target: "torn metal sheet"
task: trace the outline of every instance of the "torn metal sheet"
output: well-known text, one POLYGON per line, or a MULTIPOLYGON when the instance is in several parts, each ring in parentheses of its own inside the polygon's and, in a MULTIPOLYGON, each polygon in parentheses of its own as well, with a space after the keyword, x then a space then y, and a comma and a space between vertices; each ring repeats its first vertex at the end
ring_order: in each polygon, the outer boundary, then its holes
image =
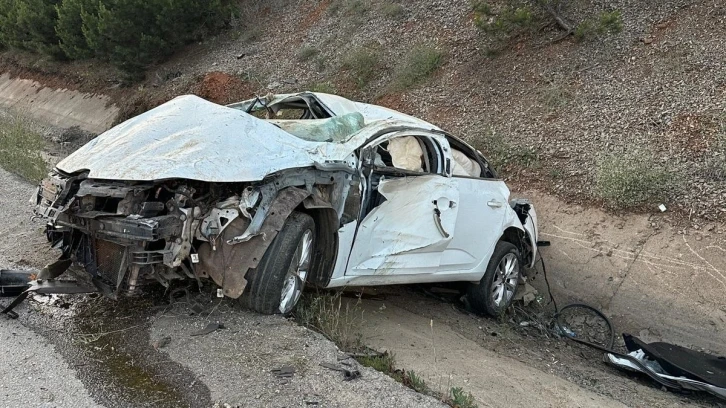
POLYGON ((712 355, 665 342, 646 343, 634 336, 627 334, 623 334, 625 345, 629 352, 627 356, 619 356, 612 353, 606 353, 605 361, 618 367, 647 374, 655 380, 663 379, 669 388, 703 391, 708 392, 726 400, 726 361, 724 357, 712 355))
POLYGON ((270 213, 275 215, 266 218, 258 233, 243 243, 233 241, 231 237, 240 232, 248 229, 250 222, 241 217, 231 223, 227 231, 219 236, 218 243, 209 242, 201 245, 199 249, 199 256, 201 261, 197 269, 202 277, 210 277, 224 290, 224 295, 233 298, 238 298, 243 292, 247 283, 246 277, 249 270, 256 268, 260 260, 293 209, 301 203, 303 199, 309 195, 306 191, 294 188, 288 188, 279 194, 270 207, 270 213))
POLYGON ((27 289, 21 293, 7 306, 0 312, 0 314, 4 314, 12 318, 18 318, 18 314, 12 310, 26 299, 31 293, 46 294, 77 294, 94 293, 100 291, 96 288, 87 286, 76 281, 64 280, 36 280, 28 283, 27 289))

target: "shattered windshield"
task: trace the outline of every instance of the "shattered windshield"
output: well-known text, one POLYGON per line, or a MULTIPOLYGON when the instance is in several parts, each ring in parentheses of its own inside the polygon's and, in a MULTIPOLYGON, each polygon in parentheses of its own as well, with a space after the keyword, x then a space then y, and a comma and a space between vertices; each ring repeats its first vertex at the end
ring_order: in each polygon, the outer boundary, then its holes
POLYGON ((349 113, 344 115, 325 119, 301 119, 297 120, 277 119, 267 120, 271 123, 275 124, 283 130, 295 136, 304 140, 316 142, 330 142, 341 143, 349 140, 351 136, 360 130, 365 126, 363 116, 359 113, 349 113))
POLYGON ((335 116, 312 94, 301 94, 299 95, 275 97, 271 95, 230 105, 228 107, 244 111, 258 118, 263 119, 277 126, 283 130, 301 139, 316 142, 330 142, 341 143, 349 140, 351 136, 365 126, 363 115, 356 112, 335 116))

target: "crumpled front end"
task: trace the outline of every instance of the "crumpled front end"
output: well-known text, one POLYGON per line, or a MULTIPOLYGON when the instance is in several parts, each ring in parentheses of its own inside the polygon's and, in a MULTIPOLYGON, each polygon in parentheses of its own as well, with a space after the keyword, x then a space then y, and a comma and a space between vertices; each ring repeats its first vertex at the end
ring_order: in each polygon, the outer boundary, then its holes
MULTIPOLYGON (((331 196, 335 196, 347 173, 314 169, 298 169, 293 172, 271 176, 260 182, 244 183, 212 183, 181 179, 152 182, 115 181, 88 179, 85 173, 73 175, 56 172, 41 183, 34 198, 36 216, 47 220, 47 236, 53 247, 61 249, 62 254, 58 264, 68 266, 71 262, 85 269, 94 284, 105 294, 112 297, 125 293, 132 293, 145 282, 156 281, 167 287, 173 279, 197 279, 210 278, 221 287, 225 296, 238 298, 245 289, 247 272, 255 267, 290 213, 305 201, 331 207, 331 196)), ((52 278, 65 271, 55 268, 52 278)))

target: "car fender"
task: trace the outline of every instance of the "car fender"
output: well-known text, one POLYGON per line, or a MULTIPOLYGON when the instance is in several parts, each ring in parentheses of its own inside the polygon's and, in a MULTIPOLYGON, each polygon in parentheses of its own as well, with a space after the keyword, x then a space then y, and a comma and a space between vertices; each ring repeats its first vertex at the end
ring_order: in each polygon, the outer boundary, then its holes
MULTIPOLYGON (((502 239, 506 240, 507 231, 513 228, 524 234, 531 249, 531 255, 528 263, 525 267, 529 268, 533 268, 535 263, 537 252, 537 216, 533 206, 528 203, 529 207, 524 224, 522 222, 517 214, 512 207, 508 206, 506 208, 506 212, 505 219, 502 230, 502 239)), ((524 243, 512 242, 516 245, 521 247, 524 243)))
POLYGON ((264 220, 258 232, 242 242, 234 242, 232 237, 249 228, 251 222, 244 217, 237 218, 224 231, 216 249, 210 242, 203 243, 198 250, 200 263, 195 272, 201 277, 211 277, 216 283, 222 287, 224 295, 233 298, 238 298, 243 292, 247 284, 246 275, 249 269, 255 269, 277 234, 282 228, 289 215, 299 205, 311 194, 307 191, 294 187, 288 187, 279 191, 269 206, 269 214, 264 220))

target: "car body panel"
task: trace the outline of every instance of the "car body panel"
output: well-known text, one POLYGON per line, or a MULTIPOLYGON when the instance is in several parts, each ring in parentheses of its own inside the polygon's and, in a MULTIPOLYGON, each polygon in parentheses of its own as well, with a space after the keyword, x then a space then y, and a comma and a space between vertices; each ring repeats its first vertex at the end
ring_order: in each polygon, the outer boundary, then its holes
POLYGON ((494 180, 465 177, 451 177, 460 195, 459 204, 459 215, 456 226, 456 232, 451 243, 443 255, 440 267, 442 271, 484 271, 487 265, 482 263, 483 258, 488 260, 500 236, 486 232, 491 231, 503 231, 502 226, 507 218, 517 218, 515 214, 509 212, 508 197, 509 191, 502 180, 494 180), (498 203, 498 207, 489 206, 488 203, 498 203))
POLYGON ((454 237, 458 207, 448 205, 459 201, 459 193, 449 177, 433 174, 414 177, 406 177, 381 181, 377 191, 387 199, 370 212, 362 221, 358 229, 348 263, 348 275, 434 273, 439 270, 441 255, 454 237), (446 201, 446 206, 434 204, 440 202, 446 201))

